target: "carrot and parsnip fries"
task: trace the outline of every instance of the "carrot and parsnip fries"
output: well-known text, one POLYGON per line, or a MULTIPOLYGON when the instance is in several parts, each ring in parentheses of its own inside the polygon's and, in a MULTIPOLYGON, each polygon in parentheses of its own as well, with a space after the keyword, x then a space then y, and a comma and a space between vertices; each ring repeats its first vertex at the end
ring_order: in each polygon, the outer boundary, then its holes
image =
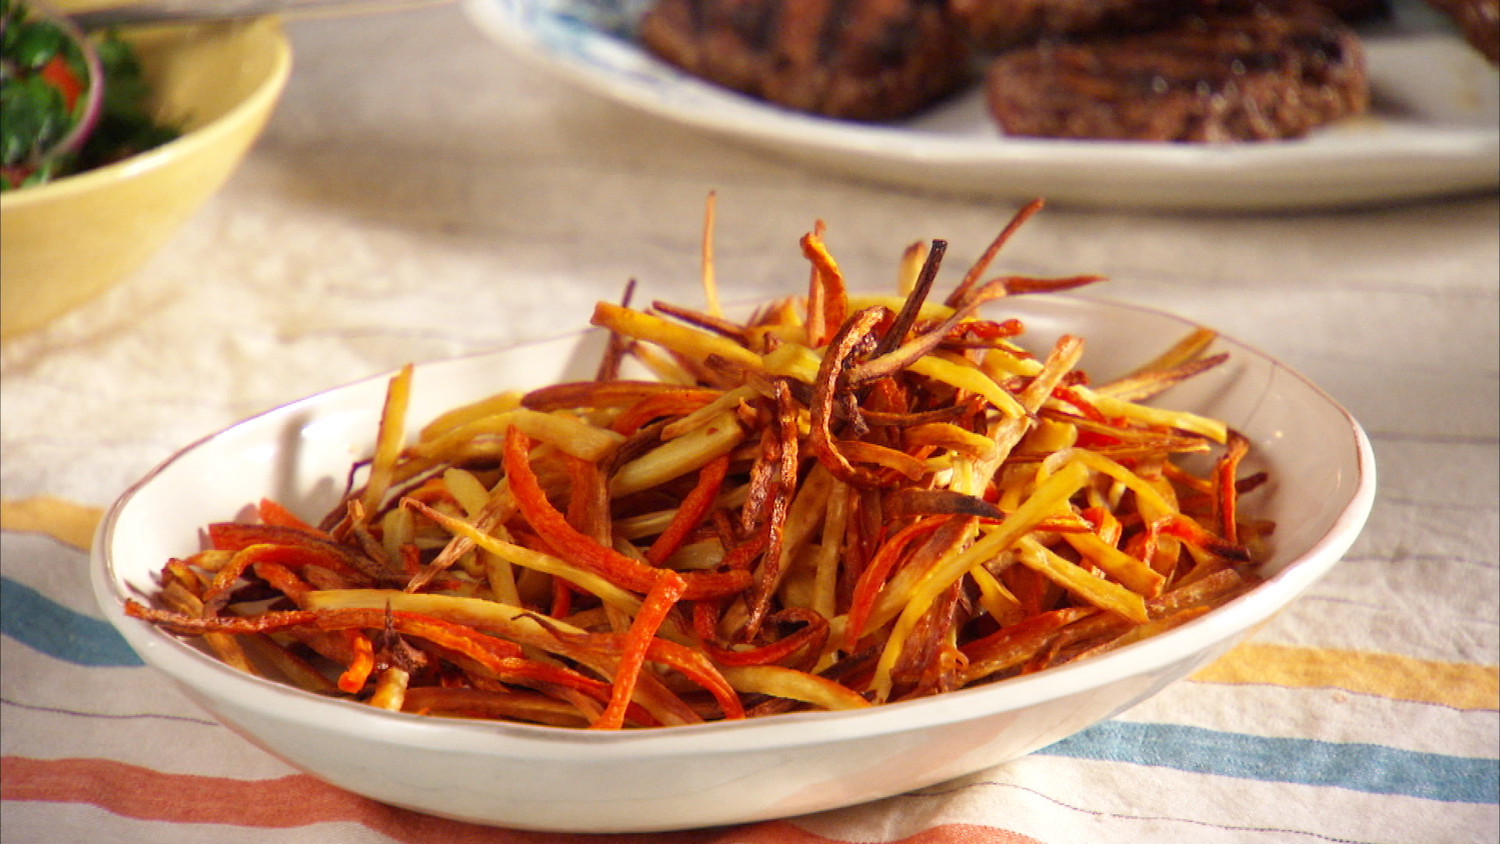
POLYGON ((272 501, 260 501, 258 522, 210 525, 210 548, 164 565, 155 607, 131 600, 126 611, 182 635, 199 636, 227 663, 317 692, 406 712, 597 728, 668 726, 810 709, 853 709, 969 688, 1098 654, 1194 619, 1253 586, 1253 550, 1271 526, 1242 518, 1237 500, 1264 479, 1239 471, 1249 444, 1221 421, 1141 402, 1223 361, 1204 354, 1214 335, 1200 329, 1144 367, 1112 383, 1094 385, 1078 367, 1085 339, 1068 335, 1033 355, 1019 344, 1025 325, 984 315, 1007 297, 1086 285, 1096 278, 984 278, 989 260, 1035 205, 1024 210, 944 300, 931 295, 945 246, 940 240, 908 249, 895 296, 854 296, 817 228, 800 243, 811 270, 807 296, 771 303, 741 322, 719 312, 708 236, 704 236, 706 309, 599 303, 592 321, 612 334, 598 379, 487 397, 407 430, 411 366, 391 378, 372 456, 356 470, 341 503, 318 523, 306 523, 272 501), (617 375, 630 358, 656 377, 634 381, 617 375))

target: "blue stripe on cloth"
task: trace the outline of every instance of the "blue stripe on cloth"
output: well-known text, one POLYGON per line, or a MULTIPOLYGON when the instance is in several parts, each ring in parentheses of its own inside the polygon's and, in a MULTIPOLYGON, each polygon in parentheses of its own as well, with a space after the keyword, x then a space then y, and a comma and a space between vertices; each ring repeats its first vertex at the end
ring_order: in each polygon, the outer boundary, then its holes
POLYGON ((0 577, 0 633, 54 658, 89 667, 136 667, 144 664, 117 631, 106 622, 75 611, 55 602, 30 587, 9 578, 0 577))
POLYGON ((1174 768, 1183 771, 1265 781, 1336 787, 1377 794, 1394 794, 1438 801, 1483 804, 1500 804, 1500 760, 1416 752, 1363 743, 1333 743, 1309 739, 1262 737, 1179 725, 1105 721, 1037 752, 1046 755, 1174 768))

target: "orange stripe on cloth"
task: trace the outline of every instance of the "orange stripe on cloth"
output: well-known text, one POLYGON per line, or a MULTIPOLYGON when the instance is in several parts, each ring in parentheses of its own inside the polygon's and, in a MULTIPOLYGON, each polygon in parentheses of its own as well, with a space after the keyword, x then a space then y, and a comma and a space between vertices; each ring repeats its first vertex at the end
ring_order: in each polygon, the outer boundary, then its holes
POLYGON ((1264 684, 1311 688, 1332 688, 1414 702, 1436 704, 1463 710, 1500 710, 1500 666, 1419 660, 1395 654, 1379 652, 1308 648, 1269 644, 1243 643, 1192 676, 1196 682, 1230 684, 1264 684))
MULTIPOLYGON (((648 844, 854 844, 809 832, 789 822, 777 821, 716 829, 603 836, 561 833, 542 833, 486 827, 434 817, 378 803, 301 774, 263 780, 248 780, 167 773, 112 760, 91 758, 38 759, 10 756, 0 758, 0 800, 91 804, 122 817, 167 823, 215 824, 273 829, 334 822, 357 823, 405 844, 599 844, 606 842, 648 844)), ((1042 844, 1035 839, 1003 829, 969 825, 942 825, 884 844, 1042 844)))

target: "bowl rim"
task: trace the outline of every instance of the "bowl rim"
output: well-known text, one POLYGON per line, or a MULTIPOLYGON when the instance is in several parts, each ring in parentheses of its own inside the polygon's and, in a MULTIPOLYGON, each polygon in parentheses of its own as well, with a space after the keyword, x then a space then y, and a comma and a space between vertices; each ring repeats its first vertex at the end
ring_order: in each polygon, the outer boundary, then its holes
MULTIPOLYGON (((392 744, 414 739, 430 750, 512 753, 524 746, 526 758, 617 760, 643 753, 660 757, 732 750, 789 748, 919 730, 1020 710, 1191 661, 1253 632, 1329 571, 1355 541, 1372 508, 1376 489, 1375 457, 1368 436, 1349 411, 1308 378, 1270 355, 1222 333, 1217 339, 1238 354, 1260 359, 1273 370, 1294 378, 1338 415, 1346 429, 1340 447, 1352 449, 1354 481, 1328 529, 1252 590, 1179 627, 1101 655, 1032 674, 937 695, 854 710, 783 713, 772 717, 644 729, 603 731, 474 719, 445 718, 384 710, 360 703, 317 695, 274 680, 245 674, 145 621, 124 616, 122 602, 129 595, 117 573, 111 549, 116 523, 132 500, 161 473, 189 453, 267 417, 292 413, 333 393, 389 380, 390 371, 338 385, 250 416, 188 444, 158 464, 112 503, 98 525, 89 560, 95 596, 108 620, 149 664, 201 701, 199 683, 230 682, 247 692, 234 698, 234 707, 253 710, 276 720, 316 723, 324 730, 392 744)), ((1190 326, 1198 323, 1157 308, 1089 295, 1048 293, 1045 299, 1078 308, 1124 309, 1190 326)), ((415 368, 461 362, 569 339, 582 341, 592 328, 424 362, 415 368)))
POLYGON ((107 183, 127 180, 168 165, 172 161, 218 142, 245 121, 270 108, 278 98, 289 80, 292 64, 291 45, 277 17, 267 16, 242 22, 158 25, 130 30, 123 36, 128 40, 141 35, 199 30, 230 31, 243 38, 263 38, 271 51, 271 69, 248 95, 219 116, 159 146, 106 165, 67 175, 40 185, 0 193, 0 209, 11 211, 100 188, 107 183))

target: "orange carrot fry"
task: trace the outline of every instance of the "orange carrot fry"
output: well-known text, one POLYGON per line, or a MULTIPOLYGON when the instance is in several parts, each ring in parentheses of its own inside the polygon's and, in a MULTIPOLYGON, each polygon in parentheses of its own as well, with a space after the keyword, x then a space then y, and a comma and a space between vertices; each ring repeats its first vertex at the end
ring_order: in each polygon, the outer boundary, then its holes
POLYGON ((721 391, 715 390, 688 388, 680 388, 669 391, 650 394, 620 414, 610 426, 612 430, 627 436, 634 434, 645 424, 653 419, 666 416, 682 416, 700 408, 722 395, 721 391))
POLYGON ((729 456, 721 456, 706 464, 700 472, 698 483, 683 500, 668 526, 646 552, 647 559, 654 565, 662 565, 681 545, 690 531, 702 521, 722 486, 729 464, 729 456))
POLYGON ((845 638, 845 647, 850 651, 863 634, 866 620, 871 612, 880 589, 885 583, 891 571, 913 542, 933 532, 945 522, 947 517, 930 517, 909 525, 899 531, 879 548, 856 582, 854 596, 847 616, 845 638))
POLYGON ((354 659, 340 676, 337 682, 338 688, 345 693, 352 694, 359 692, 365 684, 374 668, 374 650, 370 638, 366 635, 351 631, 350 643, 353 647, 354 659))
POLYGON ((284 506, 278 502, 268 498, 262 498, 259 502, 257 508, 257 514, 264 524, 288 527, 320 535, 326 537, 326 533, 310 525, 294 514, 284 506))
POLYGON ((1218 462, 1214 471, 1214 479, 1217 495, 1215 500, 1221 535, 1225 541, 1231 544, 1238 543, 1237 504, 1238 493, 1236 483, 1236 477, 1240 463, 1248 452, 1249 442, 1244 436, 1231 431, 1228 441, 1228 451, 1218 462))
POLYGON ((662 570, 649 590, 639 612, 631 624, 615 678, 609 704, 590 727, 596 729, 618 729, 623 726, 626 707, 630 700, 652 640, 669 612, 685 592, 686 584, 682 577, 669 570, 662 570))
MULTIPOLYGON (((529 438, 513 426, 506 434, 503 461, 513 494, 524 518, 558 554, 624 588, 645 593, 656 583, 659 570, 602 545, 574 529, 547 499, 530 467, 528 458, 529 438)), ((743 572, 696 572, 685 575, 689 600, 738 592, 749 580, 743 572)))

